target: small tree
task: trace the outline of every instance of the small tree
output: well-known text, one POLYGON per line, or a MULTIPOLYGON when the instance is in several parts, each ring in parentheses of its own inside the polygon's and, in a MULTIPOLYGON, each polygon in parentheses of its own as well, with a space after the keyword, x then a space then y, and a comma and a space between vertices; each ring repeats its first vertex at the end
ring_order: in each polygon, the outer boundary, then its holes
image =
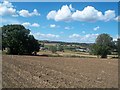
POLYGON ((49 49, 52 53, 56 53, 57 52, 57 48, 54 46, 50 46, 49 49))
POLYGON ((64 51, 64 49, 62 45, 58 45, 58 51, 64 51))
POLYGON ((109 36, 111 35, 106 34, 100 34, 97 38, 95 44, 93 45, 92 46, 91 50, 93 54, 100 56, 99 55, 102 57, 100 58, 107 58, 107 55, 110 54, 113 46, 113 38, 109 36))

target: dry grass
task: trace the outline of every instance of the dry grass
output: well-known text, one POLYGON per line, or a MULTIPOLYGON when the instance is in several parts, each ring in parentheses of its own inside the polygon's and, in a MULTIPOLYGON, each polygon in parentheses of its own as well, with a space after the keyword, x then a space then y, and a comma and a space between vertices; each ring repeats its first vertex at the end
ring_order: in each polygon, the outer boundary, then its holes
MULTIPOLYGON (((55 56, 68 57, 78 57, 91 58, 97 58, 97 56, 95 55, 90 55, 89 53, 85 52, 81 52, 67 51, 61 52, 57 51, 56 53, 52 53, 51 51, 41 51, 43 50, 40 51, 36 54, 41 55, 55 56)), ((113 58, 114 56, 114 58, 119 56, 117 55, 108 55, 108 58, 113 58)))

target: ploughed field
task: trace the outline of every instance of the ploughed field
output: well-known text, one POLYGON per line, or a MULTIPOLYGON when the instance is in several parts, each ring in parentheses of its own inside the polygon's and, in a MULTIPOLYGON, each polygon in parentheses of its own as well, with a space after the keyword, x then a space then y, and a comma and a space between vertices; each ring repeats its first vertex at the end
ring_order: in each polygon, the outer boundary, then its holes
POLYGON ((35 87, 40 88, 117 88, 118 86, 118 60, 116 59, 107 59, 87 58, 75 58, 55 57, 50 57, 30 56, 23 56, 13 55, 15 56, 9 55, 3 55, 3 64, 2 62, 3 67, 2 71, 3 83, 3 88, 37 88, 35 87))

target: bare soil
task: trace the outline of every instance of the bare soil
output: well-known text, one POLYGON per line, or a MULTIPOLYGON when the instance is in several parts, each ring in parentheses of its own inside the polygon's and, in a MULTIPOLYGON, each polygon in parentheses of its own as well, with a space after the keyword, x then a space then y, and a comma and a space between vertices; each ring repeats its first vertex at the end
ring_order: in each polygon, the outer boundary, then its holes
POLYGON ((3 58, 2 66, 3 88, 47 88, 117 88, 118 86, 118 60, 116 59, 107 59, 87 58, 75 58, 55 57, 48 57, 32 56, 28 56, 8 55, 4 55, 3 58))

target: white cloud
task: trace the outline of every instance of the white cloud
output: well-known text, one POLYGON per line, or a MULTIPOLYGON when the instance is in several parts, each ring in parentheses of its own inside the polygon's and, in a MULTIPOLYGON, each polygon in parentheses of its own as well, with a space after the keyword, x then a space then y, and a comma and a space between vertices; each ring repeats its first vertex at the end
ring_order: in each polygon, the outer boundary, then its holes
POLYGON ((78 34, 73 34, 68 37, 70 38, 80 38, 80 35, 78 34))
POLYGON ((0 16, 4 16, 7 15, 15 17, 18 17, 19 15, 25 17, 36 16, 40 16, 40 13, 36 10, 38 9, 34 9, 33 12, 30 13, 28 10, 23 10, 25 9, 18 11, 17 11, 13 5, 11 4, 13 3, 8 2, 10 1, 5 0, 1 3, 0 4, 0 16))
POLYGON ((14 18, 0 18, 0 20, 1 24, 5 25, 10 24, 20 24, 20 21, 14 18))
POLYGON ((120 22, 120 16, 118 16, 113 20, 120 22))
POLYGON ((97 20, 101 20, 103 17, 102 12, 101 12, 97 10, 93 7, 92 6, 88 6, 86 7, 81 11, 77 10, 75 10, 77 11, 72 14, 72 18, 75 20, 82 21, 87 21, 92 22, 97 20))
POLYGON ((62 6, 61 9, 57 10, 59 11, 54 10, 50 11, 47 16, 48 21, 49 20, 52 19, 56 21, 68 21, 72 20, 81 21, 89 22, 102 21, 107 21, 114 20, 116 15, 115 16, 115 11, 113 10, 108 10, 103 13, 100 11, 96 9, 92 6, 88 6, 84 8, 84 9, 80 11, 81 10, 77 10, 75 11, 74 7, 73 9, 71 3, 69 6, 65 5, 62 6))
POLYGON ((104 20, 107 21, 114 20, 115 16, 115 11, 113 10, 107 10, 106 12, 105 10, 104 20))
POLYGON ((118 38, 113 38, 113 41, 117 41, 118 38))
POLYGON ((91 43, 95 42, 95 40, 99 34, 89 34, 83 35, 77 34, 73 34, 68 37, 72 40, 70 41, 79 42, 84 42, 91 43))
POLYGON ((53 11, 50 11, 47 16, 47 18, 48 20, 53 19, 55 19, 55 17, 57 13, 54 9, 53 11))
POLYGON ((11 7, 15 7, 11 4, 13 3, 8 2, 10 1, 4 0, 3 3, 4 6, 11 7))
POLYGON ((32 24, 28 22, 25 22, 21 24, 26 27, 38 27, 41 26, 37 23, 34 23, 32 24))
POLYGON ((71 18, 71 12, 68 6, 67 5, 63 5, 61 9, 58 10, 56 15, 55 18, 56 21, 63 21, 61 20, 69 21, 71 18))
POLYGON ((34 23, 30 26, 36 27, 40 27, 41 26, 37 23, 34 23))
POLYGON ((109 10, 105 11, 105 14, 104 14, 100 11, 99 11, 93 7, 91 6, 89 6, 85 7, 82 11, 78 10, 75 10, 77 11, 72 14, 72 18, 75 20, 82 21, 92 22, 99 21, 107 21, 114 20, 115 16, 115 11, 113 10, 109 10))
POLYGON ((72 4, 70 4, 69 7, 71 11, 75 11, 75 10, 72 6, 72 4))
POLYGON ((23 23, 21 24, 26 27, 27 27, 32 25, 28 22, 23 23))
POLYGON ((116 36, 111 36, 113 37, 113 41, 117 41, 118 37, 119 39, 120 37, 119 35, 114 35, 116 36))
POLYGON ((19 15, 25 17, 36 16, 40 16, 40 13, 36 10, 38 9, 34 9, 33 12, 30 13, 28 10, 22 10, 18 11, 19 15))
POLYGON ((55 28, 57 26, 54 24, 50 24, 50 28, 55 28))
MULTIPOLYGON (((70 7, 66 5, 64 5, 61 7, 62 8, 57 11, 55 10, 50 11, 47 16, 48 21, 50 19, 54 19, 56 21, 70 21, 71 19, 71 13, 72 15, 70 7)), ((71 6, 71 8, 72 8, 72 7, 71 6)))
POLYGON ((11 2, 5 0, 5 1, 2 2, 4 3, 0 3, 0 16, 8 15, 13 16, 17 15, 16 12, 16 10, 12 4, 13 3, 9 3, 11 2))
POLYGON ((45 34, 38 32, 33 34, 36 38, 40 39, 38 38, 43 38, 47 39, 51 38, 55 39, 53 38, 59 38, 59 35, 51 34, 45 34))
POLYGON ((17 14, 15 15, 11 15, 14 17, 18 17, 20 15, 17 14))
POLYGON ((96 37, 100 34, 86 34, 84 37, 86 40, 87 38, 90 39, 94 37, 96 37))
POLYGON ((63 29, 69 30, 74 28, 72 27, 70 27, 68 26, 63 29))
POLYGON ((94 31, 97 31, 100 27, 98 25, 97 27, 93 28, 94 31))
POLYGON ((82 42, 88 42, 92 43, 95 42, 96 39, 99 34, 87 34, 80 39, 82 42))

